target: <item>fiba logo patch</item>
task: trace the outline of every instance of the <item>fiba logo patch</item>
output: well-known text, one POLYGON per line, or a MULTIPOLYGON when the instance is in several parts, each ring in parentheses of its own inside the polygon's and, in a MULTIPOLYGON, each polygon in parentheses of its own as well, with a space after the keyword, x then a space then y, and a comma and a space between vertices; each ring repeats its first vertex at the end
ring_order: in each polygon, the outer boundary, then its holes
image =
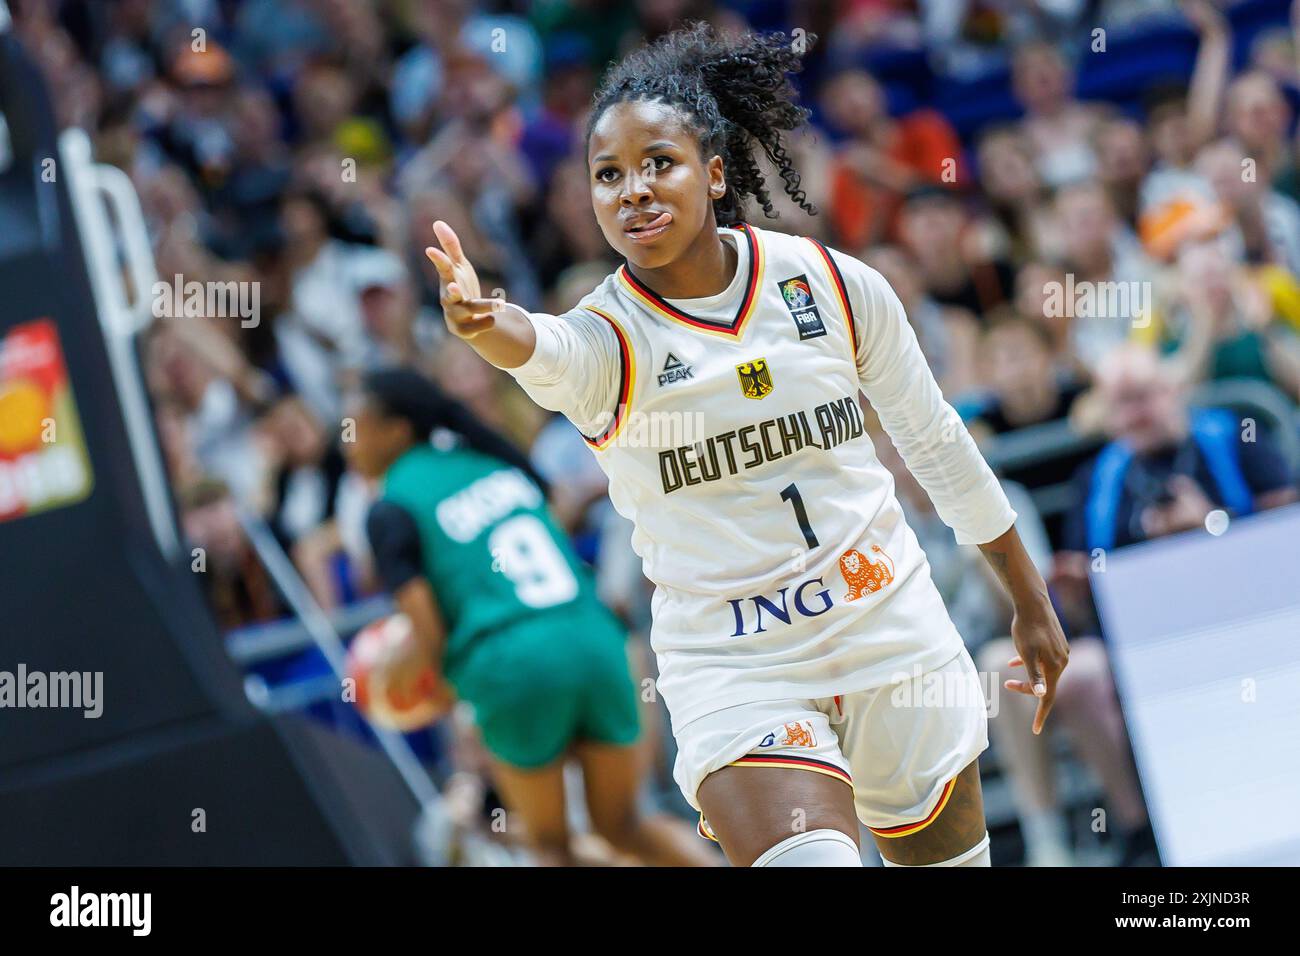
POLYGON ((795 322, 801 341, 826 335, 826 330, 814 299, 806 274, 780 281, 779 286, 783 299, 795 322))

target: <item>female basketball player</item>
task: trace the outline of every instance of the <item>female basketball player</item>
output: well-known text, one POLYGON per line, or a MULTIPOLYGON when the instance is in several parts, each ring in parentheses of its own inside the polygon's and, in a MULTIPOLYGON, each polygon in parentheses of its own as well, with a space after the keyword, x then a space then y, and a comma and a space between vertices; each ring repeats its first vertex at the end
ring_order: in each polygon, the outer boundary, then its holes
POLYGON ((1007 681, 1006 688, 1038 697, 1034 730, 1042 729, 1068 650, 1042 580, 1019 541, 1007 499, 928 370, 898 299, 876 271, 817 242, 755 228, 741 216, 746 199, 770 213, 772 204, 754 152, 760 148, 778 169, 786 193, 810 211, 781 138, 805 119, 787 79, 799 60, 782 35, 723 39, 699 25, 667 36, 623 60, 603 81, 589 121, 587 151, 592 202, 601 230, 627 262, 564 317, 530 313, 482 295, 475 273, 449 226, 434 224, 440 247, 426 251, 440 273, 446 324, 491 363, 510 372, 541 406, 562 411, 580 428, 609 477, 611 501, 635 524, 633 543, 655 588, 652 639, 679 748, 676 779, 734 865, 860 865, 855 814, 870 829, 887 864, 988 866, 989 857, 976 758, 987 745, 983 695, 974 691, 975 670, 929 576, 928 566, 863 428, 857 393, 864 391, 905 460, 961 543, 978 543, 1015 601, 1013 638, 1028 679, 1007 681))
POLYGON ((419 645, 389 668, 388 678, 403 692, 412 690, 430 659, 461 699, 471 702, 485 746, 493 757, 493 779, 510 812, 520 815, 544 863, 569 863, 563 772, 564 760, 572 751, 583 767, 588 809, 595 829, 618 849, 657 865, 710 865, 714 858, 678 820, 640 815, 636 807, 639 780, 637 699, 628 668, 623 629, 594 596, 591 582, 547 512, 541 481, 518 451, 413 370, 393 369, 370 373, 351 405, 356 440, 344 444, 351 466, 365 477, 382 478, 382 494, 367 518, 367 530, 381 578, 412 623, 419 645), (450 447, 435 447, 428 439, 436 427, 457 437, 450 447))

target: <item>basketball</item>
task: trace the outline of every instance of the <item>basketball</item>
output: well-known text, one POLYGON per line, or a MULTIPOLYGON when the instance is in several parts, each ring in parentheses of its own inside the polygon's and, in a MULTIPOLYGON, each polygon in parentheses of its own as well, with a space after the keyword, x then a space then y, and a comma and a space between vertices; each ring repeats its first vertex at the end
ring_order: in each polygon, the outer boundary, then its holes
POLYGON ((372 724, 391 730, 410 732, 429 726, 444 712, 446 702, 437 694, 438 680, 431 664, 425 664, 414 681, 404 688, 397 673, 410 666, 409 658, 415 651, 415 638, 410 621, 404 614, 395 614, 370 625, 360 631, 350 645, 346 669, 347 675, 354 683, 356 705, 372 724))

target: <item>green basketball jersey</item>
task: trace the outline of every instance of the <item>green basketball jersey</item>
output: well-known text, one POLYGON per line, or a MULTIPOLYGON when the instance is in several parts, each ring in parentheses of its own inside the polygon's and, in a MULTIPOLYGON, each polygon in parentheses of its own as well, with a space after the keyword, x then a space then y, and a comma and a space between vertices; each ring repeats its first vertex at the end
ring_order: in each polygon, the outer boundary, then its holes
POLYGON ((522 621, 548 617, 556 621, 558 629, 597 617, 613 624, 612 615, 596 600, 592 579, 549 514, 543 494, 524 472, 462 446, 446 450, 420 444, 402 455, 384 475, 382 497, 408 511, 418 527, 425 575, 433 588, 446 625, 445 666, 451 675, 478 639, 522 621))

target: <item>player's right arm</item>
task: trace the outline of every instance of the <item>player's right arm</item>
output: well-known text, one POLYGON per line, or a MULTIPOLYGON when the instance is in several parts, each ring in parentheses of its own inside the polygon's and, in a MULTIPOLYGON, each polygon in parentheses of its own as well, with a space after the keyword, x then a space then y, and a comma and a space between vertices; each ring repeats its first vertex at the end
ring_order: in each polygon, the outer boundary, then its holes
POLYGON ((440 275, 440 298, 448 330, 465 341, 489 363, 510 373, 541 407, 565 414, 584 434, 598 435, 616 411, 622 362, 619 339, 607 322, 585 309, 576 309, 562 317, 527 311, 502 299, 482 296, 479 281, 454 231, 443 221, 434 223, 435 236, 442 248, 428 247, 426 253, 440 275))
POLYGON ((455 335, 465 340, 485 359, 498 368, 511 369, 521 366, 529 359, 535 349, 536 335, 533 324, 522 310, 506 310, 499 299, 482 296, 477 274, 465 256, 460 242, 454 231, 444 222, 434 222, 434 234, 442 248, 428 247, 425 251, 440 276, 440 300, 448 329, 455 335))

